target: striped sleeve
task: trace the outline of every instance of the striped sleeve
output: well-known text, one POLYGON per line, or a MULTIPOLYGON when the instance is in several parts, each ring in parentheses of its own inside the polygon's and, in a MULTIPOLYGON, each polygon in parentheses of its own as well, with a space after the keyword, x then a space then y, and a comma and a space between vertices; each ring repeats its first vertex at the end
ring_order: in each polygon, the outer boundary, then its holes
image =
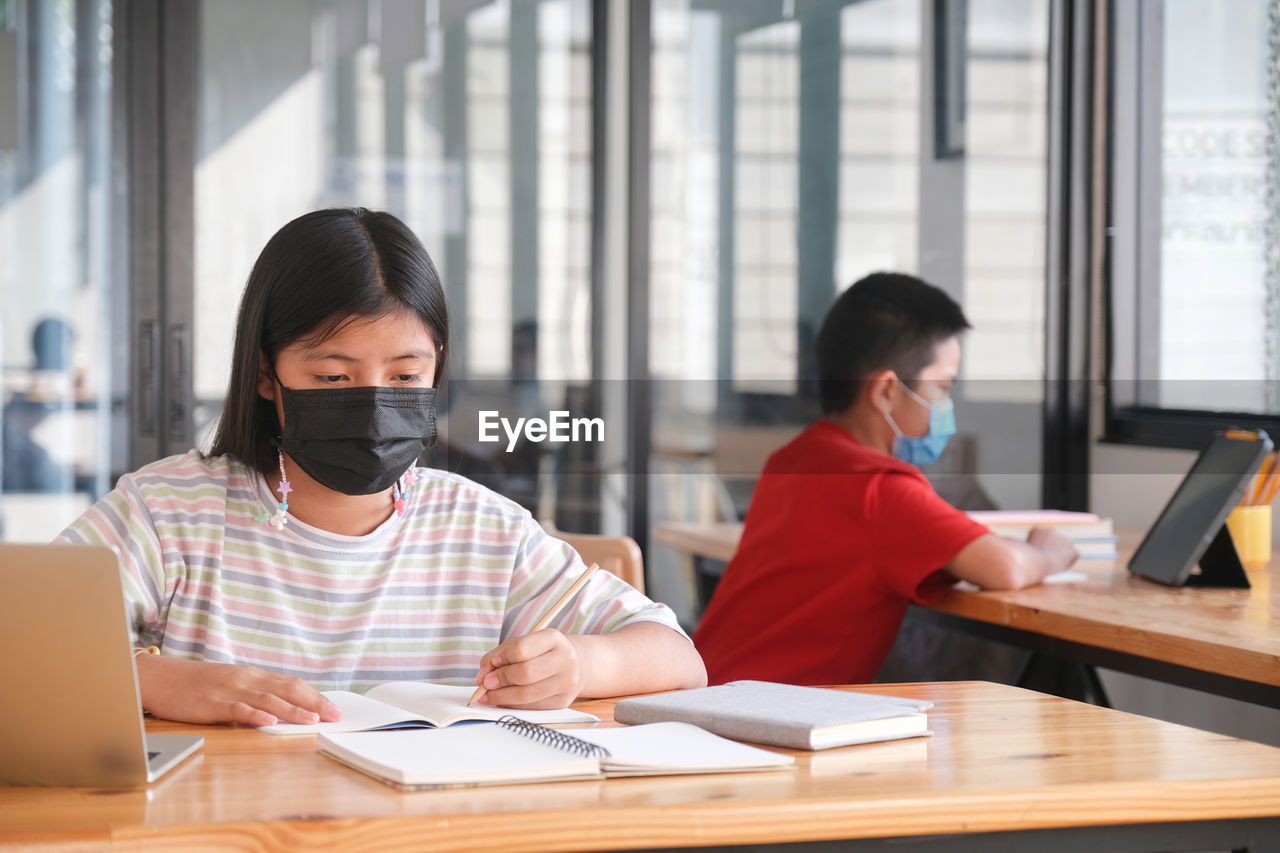
POLYGON ((105 545, 113 549, 118 557, 131 631, 136 645, 159 644, 163 639, 165 602, 172 596, 171 585, 166 575, 159 536, 133 475, 125 475, 112 492, 106 495, 61 533, 56 540, 73 544, 105 545))
MULTIPOLYGON (((586 568, 580 556, 568 543, 550 536, 529 517, 525 524, 511 581, 503 626, 502 639, 525 634, 576 580, 586 568)), ((596 573, 550 624, 566 634, 598 634, 609 633, 629 624, 648 621, 658 622, 687 637, 669 608, 652 600, 609 572, 601 571, 596 573)))

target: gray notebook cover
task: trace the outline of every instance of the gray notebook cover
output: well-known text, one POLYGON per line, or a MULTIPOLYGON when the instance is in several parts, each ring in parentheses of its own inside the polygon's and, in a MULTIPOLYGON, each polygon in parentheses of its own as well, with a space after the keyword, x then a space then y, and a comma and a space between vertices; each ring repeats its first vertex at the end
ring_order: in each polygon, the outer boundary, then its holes
MULTIPOLYGON (((932 702, 907 698, 758 681, 735 681, 723 685, 622 700, 615 705, 614 717, 617 722, 632 724, 674 720, 693 724, 725 737, 799 749, 814 749, 813 734, 827 727, 919 713, 932 706, 932 702)), ((882 737, 856 737, 825 747, 887 739, 882 737)))

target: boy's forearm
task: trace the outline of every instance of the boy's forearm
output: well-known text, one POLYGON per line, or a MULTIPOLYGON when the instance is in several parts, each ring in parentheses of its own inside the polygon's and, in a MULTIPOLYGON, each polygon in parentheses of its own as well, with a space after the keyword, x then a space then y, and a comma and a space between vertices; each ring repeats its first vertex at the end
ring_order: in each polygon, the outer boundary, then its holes
POLYGON ((1047 575, 1065 568, 1047 551, 1030 543, 989 534, 976 540, 963 550, 947 568, 956 577, 976 584, 984 589, 999 590, 1014 590, 1039 583, 1047 575))
POLYGON ((657 622, 641 622, 629 625, 607 634, 569 636, 579 655, 583 682, 579 698, 602 698, 673 689, 681 689, 706 686, 706 673, 701 658, 689 640, 670 628, 657 622))

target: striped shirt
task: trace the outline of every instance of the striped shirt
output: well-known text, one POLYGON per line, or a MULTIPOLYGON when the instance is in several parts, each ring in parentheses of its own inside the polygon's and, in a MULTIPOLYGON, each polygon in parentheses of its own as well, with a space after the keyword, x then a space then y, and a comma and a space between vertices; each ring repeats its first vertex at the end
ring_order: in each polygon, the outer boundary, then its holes
MULTIPOLYGON (((572 547, 545 534, 524 508, 452 472, 419 468, 417 480, 406 487, 407 507, 367 535, 347 536, 324 531, 291 518, 281 532, 258 520, 278 504, 264 477, 231 457, 205 457, 193 451, 153 463, 121 478, 116 488, 59 535, 64 542, 111 545, 118 553, 130 620, 138 645, 156 644, 167 655, 188 659, 252 665, 301 678, 319 689, 363 690, 392 679, 472 684, 482 656, 508 637, 525 634, 585 567, 572 547)), ((607 633, 632 622, 655 621, 679 631, 672 612, 606 572, 598 572, 551 625, 568 634, 607 633)))

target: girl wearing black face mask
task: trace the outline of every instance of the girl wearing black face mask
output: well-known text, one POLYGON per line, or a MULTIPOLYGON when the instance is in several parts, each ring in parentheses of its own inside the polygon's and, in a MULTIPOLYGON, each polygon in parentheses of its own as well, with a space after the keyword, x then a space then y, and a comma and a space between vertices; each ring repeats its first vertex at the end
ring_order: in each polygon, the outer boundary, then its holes
POLYGON ((571 547, 547 536, 520 506, 456 474, 418 467, 415 460, 435 438, 435 389, 444 376, 449 340, 444 290, 423 246, 406 226, 390 214, 343 209, 318 211, 289 222, 269 241, 251 272, 240 308, 229 392, 212 449, 161 460, 121 479, 118 487, 61 534, 63 540, 116 546, 138 646, 157 645, 162 652, 136 660, 143 707, 159 716, 191 722, 310 723, 339 716, 320 690, 364 690, 386 680, 418 680, 486 686, 485 703, 524 708, 561 707, 576 699, 703 685, 703 664, 669 611, 606 573, 597 572, 547 630, 526 632, 585 568, 571 547))

